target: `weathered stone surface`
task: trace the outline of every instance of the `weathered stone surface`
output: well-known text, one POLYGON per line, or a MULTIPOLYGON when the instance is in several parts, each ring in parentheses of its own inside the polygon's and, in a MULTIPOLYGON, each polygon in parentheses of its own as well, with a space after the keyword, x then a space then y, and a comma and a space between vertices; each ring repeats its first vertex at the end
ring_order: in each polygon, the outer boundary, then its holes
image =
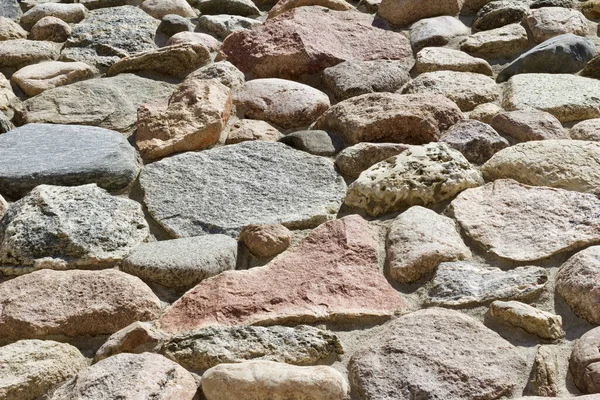
POLYGON ((333 132, 338 134, 346 144, 351 145, 363 142, 391 142, 411 144, 425 144, 439 139, 441 131, 445 130, 457 122, 463 119, 462 113, 456 104, 444 96, 431 94, 418 94, 404 95, 393 93, 372 93, 359 96, 340 102, 325 112, 316 122, 314 128, 333 132))
POLYGON ((584 67, 579 74, 580 76, 597 79, 600 77, 600 57, 596 56, 587 63, 584 67))
POLYGON ((48 2, 50 3, 46 3, 38 4, 23 14, 20 20, 20 24, 26 29, 30 29, 42 18, 50 16, 55 17, 67 23, 78 23, 84 19, 87 14, 87 10, 85 6, 81 4, 69 4, 48 2))
POLYGON ((282 225, 274 224, 269 225, 250 225, 246 226, 241 230, 239 240, 249 249, 251 253, 260 258, 265 258, 272 257, 281 253, 287 249, 291 242, 291 232, 282 225))
POLYGON ((11 206, 0 225, 0 265, 0 271, 6 274, 20 274, 30 272, 31 269, 46 268, 61 269, 82 267, 103 267, 110 266, 122 259, 135 247, 147 238, 149 231, 140 204, 132 200, 112 196, 94 184, 71 187, 40 185, 31 191, 28 195, 11 206))
POLYGON ((487 31, 478 32, 470 36, 460 43, 460 47, 463 51, 488 58, 511 58, 521 53, 529 47, 526 29, 519 24, 511 24, 503 27, 487 31))
POLYGON ((573 8, 574 4, 573 0, 534 0, 534 1, 530 3, 529 7, 532 9, 546 7, 556 7, 573 8))
POLYGON ((375 60, 373 61, 347 61, 325 69, 323 72, 323 81, 325 85, 334 95, 337 100, 344 100, 356 96, 368 93, 377 92, 394 92, 399 89, 410 80, 410 76, 406 68, 401 62, 385 60, 375 60))
POLYGON ((135 150, 120 133, 100 128, 74 125, 28 124, 0 136, 0 194, 17 200, 39 184, 47 184, 65 186, 75 186, 94 182, 100 187, 112 192, 119 192, 131 185, 136 178, 140 168, 135 150))
POLYGON ((240 71, 232 64, 226 61, 219 61, 221 62, 212 63, 196 70, 188 75, 186 79, 216 79, 226 86, 232 89, 239 88, 244 84, 245 80, 244 74, 240 71))
POLYGON ((19 400, 35 400, 60 383, 87 367, 88 362, 78 349, 68 344, 51 341, 31 340, 22 340, 0 348, 0 395, 2 399, 19 400))
POLYGON ((82 371, 75 377, 68 381, 52 394, 50 400, 90 399, 101 400, 141 398, 145 399, 164 400, 176 399, 181 400, 192 400, 196 394, 197 388, 194 378, 189 372, 175 363, 158 354, 145 353, 141 354, 119 354, 101 361, 82 371))
POLYGON ((408 145, 389 143, 374 143, 362 142, 341 151, 337 156, 335 162, 338 168, 343 175, 354 179, 358 178, 361 173, 373 165, 390 157, 395 156, 408 149, 408 145))
POLYGON ((528 8, 526 1, 518 1, 504 0, 502 1, 491 1, 484 5, 477 13, 472 25, 473 32, 495 29, 509 24, 522 22, 521 21, 528 8))
POLYGON ((461 51, 447 48, 437 47, 426 47, 419 51, 416 56, 415 72, 419 74, 444 70, 460 72, 472 72, 492 76, 493 74, 490 64, 484 59, 473 57, 461 51))
POLYGON ((141 104, 171 95, 174 86, 168 83, 144 78, 129 74, 122 74, 115 77, 88 80, 48 90, 24 102, 22 110, 17 115, 20 124, 34 123, 75 124, 97 126, 118 131, 130 135, 135 129, 138 108, 141 104))
POLYGON ((599 378, 600 370, 600 366, 598 362, 598 356, 600 341, 600 328, 594 328, 583 335, 574 345, 569 362, 570 371, 576 386, 584 393, 600 393, 599 378))
POLYGON ((276 18, 268 20, 261 26, 249 31, 235 32, 224 41, 221 48, 220 57, 231 62, 244 72, 256 78, 274 78, 297 79, 306 74, 315 74, 326 68, 344 61, 364 61, 380 59, 411 61, 412 53, 409 42, 402 34, 373 27, 373 16, 353 11, 336 11, 317 6, 296 8, 276 18))
POLYGON ((390 276, 397 281, 404 283, 414 282, 430 274, 441 262, 470 259, 472 254, 461 238, 454 221, 447 217, 440 215, 435 212, 419 206, 413 206, 393 220, 387 239, 387 258, 390 276))
POLYGON ((550 113, 544 111, 525 109, 525 110, 505 112, 501 112, 497 114, 492 118, 491 125, 494 129, 503 134, 512 138, 517 142, 522 142, 546 140, 568 139, 568 135, 566 131, 559 120, 550 113))
POLYGON ((243 119, 231 125, 227 139, 225 144, 234 144, 246 141, 259 140, 276 142, 284 135, 276 128, 264 121, 256 120, 243 119))
POLYGON ((440 16, 438 17, 422 19, 415 23, 410 28, 410 42, 414 52, 417 52, 426 47, 431 46, 443 46, 447 44, 452 40, 460 36, 465 36, 470 34, 470 29, 459 20, 450 16, 440 16))
POLYGON ((343 11, 351 10, 354 8, 350 4, 343 0, 279 0, 269 11, 268 18, 273 18, 285 12, 297 7, 314 6, 318 6, 325 7, 332 10, 343 11))
MULTIPOLYGON (((221 42, 216 39, 212 36, 204 33, 184 31, 180 31, 180 32, 173 34, 166 43, 166 46, 185 43, 196 43, 204 45, 210 52, 217 52, 221 46, 221 42)), ((210 64, 205 67, 209 67, 214 64, 210 64)))
POLYGON ((478 106, 470 112, 469 117, 470 119, 477 120, 483 122, 487 124, 491 124, 493 117, 500 113, 504 111, 503 109, 496 104, 492 103, 487 103, 478 106))
POLYGON ((248 30, 261 25, 260 21, 250 18, 232 15, 203 15, 198 18, 198 24, 196 28, 211 34, 222 40, 235 32, 248 30))
POLYGON ((7 211, 9 207, 9 205, 7 201, 0 195, 0 220, 4 216, 7 211))
POLYGON ((323 156, 334 156, 345 147, 341 139, 336 135, 320 130, 304 130, 291 133, 284 136, 279 141, 299 150, 307 152, 311 154, 323 156))
POLYGON ((514 75, 526 73, 575 73, 579 71, 593 58, 596 53, 596 48, 593 42, 588 39, 572 34, 568 33, 551 38, 538 45, 520 56, 506 67, 498 74, 497 81, 504 82, 514 75))
POLYGON ((0 41, 10 40, 17 39, 26 39, 28 34, 19 24, 15 22, 10 18, 3 16, 6 15, 2 10, 2 5, 0 4, 0 22, 0 41))
POLYGON ((249 361, 238 364, 221 364, 210 369, 202 377, 202 391, 208 400, 244 399, 249 400, 260 400, 270 397, 294 400, 337 400, 347 398, 348 386, 346 380, 341 373, 329 366, 300 367, 271 361, 249 361))
POLYGON ((123 6, 97 9, 91 12, 82 22, 74 26, 71 36, 66 43, 60 58, 67 61, 82 61, 94 66, 104 72, 114 63, 121 58, 137 53, 154 49, 158 46, 154 43, 155 31, 160 22, 138 8, 131 6, 123 6))
POLYGON ((22 13, 19 4, 16 0, 2 0, 0 3, 0 14, 4 17, 9 18, 17 22, 22 15, 22 13))
POLYGON ((48 16, 39 20, 31 29, 29 38, 33 40, 43 40, 62 43, 66 41, 72 32, 71 26, 57 17, 48 16))
POLYGON ((475 108, 477 105, 495 101, 500 97, 500 91, 493 79, 478 73, 449 71, 425 72, 414 79, 404 86, 403 93, 412 94, 418 93, 423 94, 436 94, 444 96, 455 102, 459 106, 462 111, 469 111, 475 108))
POLYGON ((283 79, 271 78, 267 79, 257 79, 246 82, 243 87, 234 92, 233 101, 239 114, 247 118, 263 120, 286 129, 299 127, 308 125, 316 120, 330 105, 329 99, 326 94, 307 85, 283 79))
POLYGON ((434 17, 442 15, 454 15, 458 14, 462 6, 463 0, 383 0, 378 9, 378 15, 392 24, 399 26, 405 26, 424 18, 434 17))
POLYGON ((146 166, 141 175, 141 185, 145 192, 144 200, 151 216, 166 229, 177 237, 194 236, 210 233, 223 233, 236 237, 242 227, 250 224, 281 223, 290 228, 300 228, 313 227, 336 216, 342 201, 346 188, 343 178, 336 173, 332 161, 292 149, 281 143, 250 141, 197 153, 186 153, 168 158, 146 166), (250 187, 247 182, 254 182, 250 187))
MULTIPOLYGON (((184 17, 174 14, 168 14, 161 18, 161 22, 157 29, 157 36, 162 39, 162 36, 169 38, 177 33, 186 32, 193 35, 194 26, 190 20, 184 17)), ((166 46, 170 46, 176 44, 183 44, 187 43, 190 44, 197 43, 195 44, 205 45, 198 41, 191 40, 193 41, 183 41, 180 43, 174 43, 166 44, 166 46)), ((213 40, 218 42, 214 37, 213 40)), ((211 51, 210 50, 207 46, 207 50, 211 51)), ((200 35, 197 32, 196 35, 200 35)))
POLYGON ((56 60, 59 56, 60 52, 60 45, 53 42, 21 39, 0 41, 0 68, 11 68, 18 69, 28 65, 38 63, 44 61, 56 60))
POLYGON ((398 292, 391 287, 379 270, 374 238, 365 220, 358 216, 354 215, 325 223, 314 230, 298 245, 276 258, 264 267, 241 271, 228 271, 202 282, 172 305, 159 320, 160 327, 167 332, 182 332, 213 325, 269 325, 295 323, 313 323, 319 321, 362 321, 387 319, 397 312, 405 311, 405 305, 398 292))
POLYGON ((498 268, 489 268, 485 265, 471 262, 458 262, 442 262, 438 267, 436 274, 433 280, 433 286, 429 292, 429 303, 438 305, 457 306, 480 304, 495 300, 511 300, 528 298, 540 292, 544 287, 548 279, 548 275, 545 269, 540 267, 519 267, 509 271, 503 271, 498 268))
POLYGON ((19 100, 13 91, 11 85, 9 81, 4 75, 5 74, 0 73, 0 119, 2 119, 2 123, 0 121, 1 129, 6 131, 12 124, 10 121, 14 115, 14 111, 20 107, 20 103, 19 100))
POLYGON ((469 400, 477 398, 492 399, 508 396, 520 388, 518 383, 522 374, 526 374, 526 362, 515 347, 479 322, 461 312, 435 308, 415 312, 397 319, 385 326, 383 330, 352 357, 349 367, 351 384, 359 399, 390 399, 407 400, 416 398, 469 400))
POLYGON ((0 112, 0 133, 5 133, 13 129, 14 129, 14 125, 12 123, 5 114, 0 112))
POLYGON ((196 0, 193 5, 204 15, 218 15, 222 14, 233 15, 237 15, 245 17, 260 16, 260 11, 251 0, 196 0))
POLYGON ((553 351, 551 346, 542 345, 538 347, 528 384, 532 393, 541 396, 547 396, 550 398, 556 398, 559 391, 558 387, 559 379, 559 368, 557 354, 553 351))
POLYGON ((577 249, 600 241, 600 202, 595 195, 552 188, 526 186, 511 180, 498 180, 484 186, 464 191, 451 203, 453 213, 467 235, 489 252, 498 256, 518 261, 531 261, 546 258, 558 253, 577 249))
POLYGON ((537 186, 546 186, 596 194, 600 195, 600 143, 576 140, 544 140, 518 144, 498 152, 483 166, 481 170, 486 180, 490 181, 498 179, 512 179, 528 185, 537 186))
POLYGON ((143 321, 155 319, 161 310, 160 301, 148 287, 138 278, 112 269, 98 271, 86 271, 80 270, 64 271, 42 270, 18 277, 0 284, 0 335, 4 338, 13 339, 34 338, 52 335, 81 336, 89 336, 111 334, 135 321, 143 321))
POLYGON ((578 140, 596 141, 600 141, 600 118, 595 118, 580 122, 574 125, 569 131, 569 135, 571 139, 578 140))
POLYGON ((160 347, 166 338, 164 334, 154 327, 152 323, 136 321, 111 335, 101 347, 97 351, 94 358, 94 362, 122 353, 131 353, 138 354, 146 352, 151 352, 155 353, 159 351, 160 347))
POLYGON ((232 104, 231 90, 216 80, 187 79, 177 87, 169 98, 141 105, 138 111, 136 138, 136 144, 144 160, 153 160, 167 156, 177 152, 201 150, 217 143, 230 117, 232 104))
POLYGON ((186 0, 145 0, 140 6, 141 9, 156 19, 161 19, 168 15, 177 15, 186 18, 193 18, 197 16, 193 9, 186 0))
POLYGON ((235 269, 237 253, 237 241, 229 236, 221 235, 205 235, 201 236, 154 242, 142 244, 134 249, 121 265, 121 270, 147 281, 155 282, 167 287, 175 288, 181 290, 187 290, 208 277, 216 275, 226 270, 231 270, 235 269))
POLYGON ((503 107, 507 110, 514 110, 537 109, 551 113, 562 122, 575 121, 600 117, 600 98, 596 95, 600 89, 600 82, 594 79, 567 74, 523 74, 513 76, 505 87, 503 99, 503 107))
POLYGON ((265 360, 281 362, 296 365, 313 365, 322 362, 343 352, 341 345, 336 335, 328 331, 304 325, 293 327, 273 326, 269 327, 249 326, 219 327, 211 327, 175 336, 166 341, 160 352, 187 369, 195 371, 203 371, 223 363, 237 363, 249 360, 265 360))
POLYGON ((588 24, 586 19, 582 13, 578 11, 561 7, 546 7, 542 8, 529 10, 525 15, 524 20, 531 32, 533 38, 536 43, 541 43, 555 36, 570 33, 581 36, 586 36, 588 31, 588 24))
POLYGON ((509 142, 501 136, 489 125, 479 121, 470 119, 461 121, 449 128, 441 137, 440 141, 461 152, 469 162, 477 164, 483 164, 497 152, 509 146, 509 142))
POLYGON ((429 205, 451 198, 465 189, 475 187, 483 184, 483 179, 479 171, 472 166, 459 152, 442 143, 432 143, 422 146, 411 146, 404 152, 374 165, 362 173, 359 178, 349 186, 345 201, 348 206, 364 209, 369 215, 378 216, 397 211, 415 205, 429 205))
POLYGON ((538 336, 543 339, 558 340, 566 335, 562 328, 562 320, 561 316, 540 310, 529 305, 516 301, 495 301, 490 304, 489 313, 490 317, 507 324, 524 329, 527 332, 538 336))
POLYGON ((11 78, 12 82, 16 83, 25 94, 29 96, 34 96, 46 90, 91 78, 97 74, 97 70, 87 64, 80 62, 72 62, 48 61, 24 67, 13 74, 11 78))

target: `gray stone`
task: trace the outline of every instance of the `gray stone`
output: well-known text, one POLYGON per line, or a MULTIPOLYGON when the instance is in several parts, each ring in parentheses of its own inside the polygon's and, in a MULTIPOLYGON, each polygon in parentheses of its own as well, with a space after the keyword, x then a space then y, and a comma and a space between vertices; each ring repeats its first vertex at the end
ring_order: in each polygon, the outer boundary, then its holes
POLYGON ((46 61, 56 60, 59 57, 61 45, 53 42, 21 39, 0 41, 0 68, 6 68, 19 69, 28 65, 46 61))
POLYGON ((202 15, 216 15, 220 14, 235 15, 246 17, 256 16, 260 15, 260 10, 256 7, 252 1, 248 0, 195 0, 193 5, 200 11, 202 15))
POLYGON ((544 111, 527 109, 518 111, 500 112, 493 117, 491 121, 491 126, 497 131, 513 139, 518 143, 523 142, 556 139, 568 139, 568 133, 562 126, 561 122, 551 114, 544 111))
POLYGON ((236 265, 237 251, 238 244, 236 240, 228 236, 222 235, 204 235, 206 236, 193 237, 147 243, 142 244, 134 249, 130 255, 122 262, 121 269, 125 272, 139 277, 144 280, 158 283, 164 286, 181 290, 187 290, 206 278, 216 275, 225 270, 234 270, 236 265))
POLYGON ((174 336, 164 343, 161 349, 161 353, 189 370, 198 371, 203 371, 221 363, 237 363, 249 360, 266 360, 282 362, 295 365, 313 365, 318 364, 343 352, 341 345, 336 335, 331 332, 304 325, 293 327, 273 326, 269 327, 249 326, 219 327, 210 327, 174 336))
POLYGON ((63 269, 67 268, 88 267, 100 268, 114 265, 148 237, 149 229, 144 217, 140 204, 132 200, 112 196, 94 184, 69 187, 42 185, 36 187, 25 197, 11 205, 0 225, 0 270, 6 274, 20 274, 29 272, 33 269, 44 268, 63 269))
POLYGON ((488 314, 491 318, 506 324, 521 328, 527 332, 544 339, 553 340, 557 340, 562 338, 566 335, 562 328, 562 316, 540 310, 527 304, 516 301, 494 301, 490 306, 488 314))
POLYGON ((493 76, 493 72, 489 63, 483 59, 470 56, 464 52, 452 49, 440 47, 426 47, 417 53, 414 71, 419 74, 427 72, 432 72, 446 70, 460 72, 470 72, 493 76))
POLYGON ((588 21, 582 13, 577 10, 559 7, 544 7, 527 11, 523 19, 523 23, 526 24, 530 31, 533 39, 536 43, 540 43, 549 39, 555 36, 570 33, 582 36, 586 36, 588 32, 588 21))
POLYGON ((484 5, 477 13, 472 25, 473 32, 495 29, 513 23, 519 23, 522 19, 526 11, 529 9, 526 1, 501 0, 499 1, 492 1, 484 5))
POLYGON ((15 21, 18 21, 22 14, 21 9, 17 0, 0 0, 0 14, 4 17, 9 18, 15 21))
POLYGON ((121 192, 133 183, 140 169, 135 150, 120 133, 101 128, 73 125, 27 124, 0 136, 0 193, 10 198, 17 199, 23 196, 37 185, 44 184, 63 186, 75 186, 94 182, 100 187, 111 192, 121 192))
POLYGON ((529 43, 527 33, 524 27, 519 24, 510 24, 500 28, 474 33, 460 43, 460 49, 471 54, 493 59, 511 58, 523 52, 529 47, 529 43))
POLYGON ((436 305, 459 306, 480 304, 495 300, 513 300, 529 298, 539 293, 544 287, 548 280, 548 274, 544 268, 531 266, 525 267, 518 267, 509 271, 503 271, 498 268, 490 268, 485 265, 462 261, 441 263, 438 267, 437 272, 433 280, 433 286, 430 290, 428 302, 436 305))
POLYGON ((391 143, 374 143, 362 142, 341 151, 337 156, 335 162, 338 168, 343 175, 354 179, 358 178, 361 173, 379 162, 391 157, 399 154, 408 149, 408 145, 391 143))
POLYGON ((509 142, 501 136, 488 124, 475 120, 470 119, 461 121, 449 128, 441 137, 440 141, 461 152, 469 162, 476 164, 483 164, 497 152, 509 146, 509 142))
POLYGON ((292 149, 281 143, 250 141, 196 153, 186 153, 168 158, 149 165, 142 172, 140 180, 145 193, 144 201, 152 217, 167 230, 177 237, 194 236, 210 233, 223 233, 236 236, 242 227, 249 224, 266 223, 281 223, 289 228, 313 227, 336 216, 347 188, 343 180, 335 171, 333 163, 325 158, 314 156, 292 149))
POLYGON ((498 74, 497 81, 504 82, 514 75, 528 73, 575 73, 582 69, 596 54, 596 48, 593 42, 583 37, 568 33, 554 37, 538 45, 520 56, 506 67, 498 74))
MULTIPOLYGON (((569 362, 569 368, 576 387, 584 393, 600 393, 600 364, 598 358, 598 350, 600 346, 600 328, 594 328, 585 333, 575 344, 572 351, 569 362)), ((598 397, 586 396, 582 397, 590 397, 590 400, 596 399, 598 397)))
POLYGON ((203 15, 198 18, 196 30, 205 32, 213 35, 222 40, 231 34, 238 31, 249 30, 257 26, 262 25, 260 21, 250 18, 232 15, 203 15))
POLYGON ((413 24, 410 29, 410 39, 412 48, 415 53, 426 47, 435 46, 443 46, 449 43, 452 38, 469 35, 470 31, 468 27, 463 24, 460 20, 450 16, 441 16, 438 17, 423 19, 413 24))
POLYGON ((182 32, 194 31, 194 26, 189 19, 175 14, 169 14, 164 16, 161 20, 160 24, 157 29, 157 34, 162 34, 169 38, 177 33, 182 32))
POLYGON ((545 7, 556 7, 573 8, 574 2, 573 4, 573 0, 534 0, 529 6, 530 9, 533 9, 545 7))
POLYGON ((299 150, 301 150, 311 154, 322 156, 334 156, 345 147, 341 139, 335 135, 321 130, 305 130, 303 131, 297 131, 284 136, 279 141, 299 150))
POLYGON ((519 383, 523 374, 528 373, 526 361, 518 349, 476 320, 458 311, 435 308, 430 308, 405 315, 387 324, 353 355, 349 365, 350 382, 357 399, 363 400, 372 399, 382 400, 443 399, 463 400, 484 399, 496 399, 513 394, 521 389, 519 383))
POLYGON ((219 61, 200 68, 188 75, 186 79, 217 79, 224 85, 232 89, 238 88, 244 85, 245 79, 244 74, 232 64, 227 61, 219 61))

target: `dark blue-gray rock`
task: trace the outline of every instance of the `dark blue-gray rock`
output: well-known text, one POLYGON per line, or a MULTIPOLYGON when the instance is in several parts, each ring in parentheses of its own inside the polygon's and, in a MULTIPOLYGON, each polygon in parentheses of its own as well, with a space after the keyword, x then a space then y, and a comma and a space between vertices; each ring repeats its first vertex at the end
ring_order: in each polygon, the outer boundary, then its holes
POLYGON ((217 37, 218 39, 223 40, 232 33, 243 30, 249 30, 256 26, 261 25, 261 22, 257 20, 245 17, 233 15, 201 15, 198 19, 196 31, 201 32, 208 33, 217 37))
POLYGON ((293 132, 283 137, 278 141, 286 144, 291 147, 304 151, 311 154, 322 156, 333 156, 343 149, 344 147, 343 141, 336 135, 320 130, 305 130, 293 132))
POLYGON ((260 10, 256 7, 252 1, 248 0, 195 0, 193 5, 200 11, 202 15, 236 15, 245 17, 260 16, 260 10))
POLYGON ((216 234, 146 243, 140 245, 121 263, 121 270, 147 281, 158 283, 163 286, 180 290, 187 290, 207 278, 218 274, 223 271, 235 269, 238 244, 236 240, 228 236, 216 234))
POLYGON ((476 164, 483 164, 497 152, 509 146, 509 142, 495 131, 491 126, 485 123, 475 120, 468 119, 459 122, 448 129, 439 140, 446 143, 451 147, 461 152, 469 162, 476 164))
POLYGON ((135 150, 121 133, 101 128, 75 125, 28 124, 0 136, 0 194, 13 199, 18 199, 35 187, 41 184, 64 186, 75 186, 92 183, 111 192, 121 192, 133 183, 138 174, 140 167, 135 150))
POLYGON ((223 233, 236 237, 243 226, 251 224, 266 224, 281 223, 289 228, 303 228, 314 227, 327 220, 335 218, 346 192, 346 186, 342 177, 335 171, 333 162, 325 158, 311 155, 291 148, 281 143, 258 141, 250 141, 199 152, 190 152, 170 157, 146 166, 139 179, 144 192, 144 201, 151 216, 172 235, 178 237, 196 236, 211 233, 223 233))
POLYGON ((478 12, 473 22, 472 27, 473 32, 495 29, 509 24, 516 23, 521 21, 525 13, 529 8, 526 0, 501 0, 497 1, 492 1, 484 5, 478 12))
POLYGON ((533 9, 545 7, 554 7, 573 8, 574 2, 573 4, 573 0, 534 0, 529 6, 530 9, 533 9))
POLYGON ((157 29, 157 34, 161 34, 168 38, 179 32, 194 31, 194 26, 190 20, 179 15, 173 14, 169 14, 164 16, 161 20, 160 24, 157 29))
MULTIPOLYGON (((514 75, 526 73, 575 73, 584 68, 589 61, 592 60, 596 53, 596 48, 593 42, 583 37, 572 34, 563 34, 549 39, 523 54, 513 61, 498 74, 497 82, 504 82, 514 75)), ((584 72, 582 75, 586 76, 584 72)))

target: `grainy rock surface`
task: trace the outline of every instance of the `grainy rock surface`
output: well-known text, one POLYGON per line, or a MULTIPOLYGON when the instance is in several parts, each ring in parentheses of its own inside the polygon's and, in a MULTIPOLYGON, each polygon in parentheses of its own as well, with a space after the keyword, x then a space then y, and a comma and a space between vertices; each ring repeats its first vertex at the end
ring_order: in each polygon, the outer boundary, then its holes
POLYGON ((442 47, 427 47, 419 51, 416 55, 415 71, 420 74, 427 72, 432 72, 446 70, 450 71, 479 73, 490 76, 493 75, 492 69, 489 63, 485 60, 481 58, 473 57, 461 51, 451 49, 442 47))
POLYGON ((390 157, 395 156, 408 149, 408 145, 389 143, 374 143, 362 142, 342 150, 336 157, 335 164, 343 175, 354 179, 358 178, 362 172, 366 170, 373 165, 390 157))
POLYGON ((241 229, 239 240, 249 249, 251 253, 260 258, 269 258, 281 253, 287 249, 291 242, 291 232, 282 225, 274 224, 268 225, 248 225, 241 229))
POLYGON ((510 137, 517 142, 522 142, 552 139, 567 139, 568 135, 561 123, 557 118, 548 112, 537 110, 526 109, 524 110, 504 112, 501 111, 492 118, 491 122, 491 126, 499 132, 510 137))
POLYGON ((137 354, 147 352, 158 352, 162 344, 166 339, 166 335, 155 328, 153 324, 149 322, 142 322, 136 321, 111 335, 97 351, 93 360, 96 362, 120 353, 132 353, 137 354))
POLYGON ((94 77, 98 73, 93 67, 81 62, 49 61, 23 67, 11 76, 11 81, 17 84, 23 92, 29 96, 34 96, 46 90, 94 77))
POLYGON ((521 302, 515 301, 494 301, 490 306, 489 315, 493 318, 508 324, 521 328, 530 333, 545 339, 556 340, 565 336, 565 332, 562 329, 562 319, 560 316, 540 310, 521 302))
POLYGON ((410 30, 410 39, 412 48, 416 52, 428 46, 443 46, 454 40, 458 37, 469 35, 470 31, 468 27, 463 24, 460 20, 450 16, 440 16, 436 17, 423 19, 411 25, 410 30))
POLYGON ((512 24, 499 28, 475 33, 470 36, 461 42, 460 46, 461 50, 473 55, 481 56, 493 59, 504 58, 511 58, 525 51, 528 47, 528 39, 526 30, 519 24, 512 24))
POLYGON ((451 127, 441 136, 440 141, 461 152, 469 162, 476 164, 482 164, 499 151, 509 146, 509 142, 495 131, 489 124, 472 119, 460 121, 451 127))
POLYGON ((584 393, 600 393, 600 388, 598 382, 599 367, 598 362, 598 347, 600 343, 600 328, 595 328, 586 333, 576 342, 572 352, 569 363, 570 369, 575 385, 584 393))

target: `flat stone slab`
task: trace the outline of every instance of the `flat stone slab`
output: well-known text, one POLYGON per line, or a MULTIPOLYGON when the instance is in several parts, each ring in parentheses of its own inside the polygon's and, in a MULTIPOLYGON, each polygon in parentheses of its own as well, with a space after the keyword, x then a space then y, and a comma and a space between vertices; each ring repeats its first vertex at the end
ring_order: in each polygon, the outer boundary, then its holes
POLYGON ((101 128, 75 125, 27 124, 0 136, 0 193, 6 197, 16 199, 21 197, 38 185, 45 184, 64 186, 74 186, 93 183, 111 192, 120 192, 132 184, 138 174, 140 167, 135 150, 121 133, 101 128))
POLYGON ((244 225, 280 223, 289 228, 303 228, 312 227, 335 217, 342 203, 346 188, 343 178, 335 171, 333 163, 326 159, 293 149, 281 143, 251 141, 196 153, 191 152, 171 157, 146 166, 141 175, 140 181, 145 194, 144 201, 151 216, 162 226, 176 237, 196 236, 208 233, 222 233, 236 237, 244 225))

